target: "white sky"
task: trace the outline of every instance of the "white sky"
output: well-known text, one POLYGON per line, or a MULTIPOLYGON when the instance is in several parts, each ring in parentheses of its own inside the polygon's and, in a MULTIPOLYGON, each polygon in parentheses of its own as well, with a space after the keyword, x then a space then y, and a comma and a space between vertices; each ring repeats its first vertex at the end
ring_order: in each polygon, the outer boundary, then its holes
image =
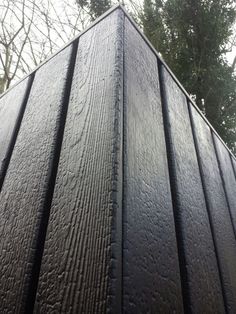
MULTIPOLYGON (((47 41, 47 29, 43 23, 43 15, 39 13, 39 14, 34 16, 34 20, 35 24, 39 27, 38 31, 34 26, 32 35, 35 40, 34 47, 35 51, 40 51, 41 48, 42 50, 42 46, 45 42, 45 50, 43 55, 38 58, 37 62, 41 62, 52 53, 60 49, 62 46, 76 35, 77 35, 82 28, 81 24, 71 33, 71 27, 66 26, 67 21, 69 16, 70 24, 76 23, 76 19, 78 10, 75 4, 75 0, 50 0, 55 5, 57 12, 54 12, 52 8, 50 8, 50 15, 53 21, 53 25, 57 25, 58 16, 63 22, 64 26, 64 30, 59 31, 59 34, 52 30, 51 33, 52 39, 55 43, 52 50, 50 50, 50 46, 47 41)), ((25 69, 18 73, 18 74, 14 81, 19 79, 26 74, 29 70, 26 64, 30 65, 31 70, 36 66, 32 62, 32 57, 30 57, 30 49, 29 45, 26 45, 24 55, 25 61, 25 69)), ((23 0, 0 0, 0 20, 4 13, 3 8, 4 3, 6 5, 10 1, 15 11, 19 16, 21 11, 17 12, 17 6, 19 7, 23 0)), ((132 0, 133 5, 129 5, 128 9, 132 11, 136 9, 136 6, 141 7, 144 0, 132 0)), ((235 46, 231 52, 227 53, 226 58, 231 65, 236 54, 236 48, 235 46)), ((13 28, 17 29, 19 23, 13 14, 7 22, 12 24, 13 28)), ((36 0, 37 6, 42 7, 44 6, 47 7, 47 0, 36 0)), ((0 44, 0 52, 3 57, 4 55, 4 49, 0 44)), ((0 75, 4 69, 3 68, 0 62, 0 75)), ((0 26, 0 40, 1 38, 2 30, 0 26)), ((84 26, 85 28, 90 22, 86 22, 84 26)), ((26 0, 26 3, 31 3, 31 0, 26 0)), ((113 0, 113 3, 117 3, 117 0, 113 0)), ((19 44, 21 39, 19 35, 19 44)))

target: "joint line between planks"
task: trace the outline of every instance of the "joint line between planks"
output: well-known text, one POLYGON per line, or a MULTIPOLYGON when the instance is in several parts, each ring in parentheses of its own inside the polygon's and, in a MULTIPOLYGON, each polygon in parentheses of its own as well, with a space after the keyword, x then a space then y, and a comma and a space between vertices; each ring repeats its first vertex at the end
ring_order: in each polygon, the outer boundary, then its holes
POLYGON ((4 160, 2 173, 0 175, 0 193, 4 182, 7 171, 11 158, 14 148, 18 134, 27 104, 29 96, 33 82, 35 74, 36 73, 33 73, 29 76, 25 92, 21 106, 18 116, 17 116, 12 136, 10 140, 6 154, 6 159, 4 160))
POLYGON ((173 160, 174 160, 174 154, 172 146, 172 140, 170 128, 170 121, 169 117, 167 100, 166 96, 165 83, 163 75, 163 68, 164 66, 161 61, 157 58, 160 88, 161 99, 163 119, 164 130, 167 158, 168 165, 171 194, 173 209, 175 227, 177 247, 179 264, 180 275, 182 295, 183 301, 184 312, 188 313, 191 306, 190 301, 190 297, 189 293, 190 289, 188 282, 185 253, 184 243, 182 235, 182 227, 181 220, 179 216, 180 205, 178 195, 178 191, 176 179, 177 177, 176 171, 173 160))
MULTIPOLYGON (((196 153, 197 160, 200 176, 203 192, 208 216, 210 227, 216 258, 217 266, 218 269, 221 288, 224 303, 224 307, 227 314, 227 305, 225 288, 223 283, 223 279, 219 258, 219 254, 216 243, 217 241, 215 235, 214 229, 214 225, 211 214, 209 203, 209 198, 207 193, 203 170, 200 158, 199 149, 198 142, 197 144, 196 132, 195 128, 192 114, 190 108, 190 104, 187 97, 186 98, 187 105, 188 111, 188 113, 190 120, 191 129, 193 137, 194 145, 196 153)), ((209 127, 210 131, 211 133, 211 129, 209 127)))
MULTIPOLYGON (((231 211, 230 203, 228 197, 227 190, 225 184, 224 178, 221 166, 221 164, 217 149, 215 140, 213 135, 213 131, 211 129, 211 135, 214 147, 215 153, 217 160, 219 170, 221 178, 221 181, 223 186, 224 192, 226 199, 227 204, 229 213, 230 214, 230 218, 232 225, 235 237, 236 239, 236 231, 234 227, 233 218, 231 211)), ((231 158, 230 154, 229 153, 229 158, 231 158)), ((228 153, 227 149, 226 152, 228 153)))
POLYGON ((70 57, 69 65, 64 88, 64 94, 62 100, 62 107, 59 121, 56 133, 55 146, 49 169, 49 173, 45 198, 42 207, 42 215, 37 234, 36 235, 36 253, 33 258, 32 265, 31 276, 30 281, 27 287, 26 296, 25 313, 29 313, 33 312, 36 296, 40 272, 41 265, 43 254, 47 230, 50 214, 51 203, 53 198, 53 194, 54 190, 57 172, 59 162, 62 143, 67 114, 72 83, 76 58, 79 39, 72 43, 72 49, 70 57))

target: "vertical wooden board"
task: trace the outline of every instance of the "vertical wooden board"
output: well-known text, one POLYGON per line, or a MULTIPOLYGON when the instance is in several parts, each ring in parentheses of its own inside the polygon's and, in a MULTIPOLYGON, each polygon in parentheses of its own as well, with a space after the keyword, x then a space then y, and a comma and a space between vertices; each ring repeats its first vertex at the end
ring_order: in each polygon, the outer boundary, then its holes
MULTIPOLYGON (((116 10, 88 31, 80 38, 64 135, 53 199, 40 276, 35 309, 36 313, 106 313, 108 294, 108 268, 111 261, 111 220, 116 210, 121 211, 117 198, 119 183, 118 168, 120 164, 119 154, 120 146, 121 118, 118 114, 121 110, 122 80, 122 44, 123 14, 120 10, 116 10)), ((112 308, 114 313, 120 310, 112 308)))
POLYGON ((192 133, 189 116, 186 98, 166 69, 162 65, 162 77, 164 90, 165 106, 165 115, 169 136, 169 147, 173 173, 172 178, 175 189, 175 203, 176 219, 178 226, 178 236, 181 241, 180 246, 183 263, 182 272, 184 281, 183 283, 186 309, 194 313, 223 313, 224 309, 222 293, 213 241, 207 211, 198 164, 192 133))
POLYGON ((183 312, 181 287, 172 203, 169 181, 162 115, 157 63, 156 57, 137 31, 127 19, 125 19, 124 74, 124 91, 125 95, 124 110, 125 114, 124 123, 124 133, 125 137, 124 148, 124 237, 123 243, 124 247, 123 256, 123 307, 124 313, 179 313, 183 312))
POLYGON ((229 210, 224 190, 216 156, 210 128, 199 114, 194 107, 190 105, 190 110, 192 118, 198 154, 206 196, 216 247, 217 254, 222 278, 224 295, 225 295, 226 302, 228 313, 236 313, 236 244, 234 232, 229 212, 229 210))
POLYGON ((48 184, 57 131, 62 107, 62 101, 69 62, 71 54, 71 47, 68 47, 40 68, 36 73, 30 95, 7 173, 0 196, 0 279, 0 313, 23 313, 25 309, 28 289, 32 274, 32 265, 36 252, 37 239, 39 227, 43 214, 43 207, 48 184))
POLYGON ((235 234, 236 234, 236 179, 234 174, 234 170, 231 162, 231 158, 229 153, 217 136, 213 133, 213 137, 215 145, 217 156, 218 156, 219 166, 221 170, 222 177, 225 189, 226 196, 228 201, 229 209, 230 207, 230 212, 235 234))
POLYGON ((6 170, 6 161, 9 157, 8 155, 11 142, 16 132, 17 124, 22 108, 27 89, 28 79, 27 77, 23 81, 13 88, 0 98, 0 189, 1 187, 1 183, 3 179, 3 176, 6 170))
POLYGON ((231 158, 233 166, 233 168, 235 175, 235 179, 236 177, 236 160, 232 155, 231 158))

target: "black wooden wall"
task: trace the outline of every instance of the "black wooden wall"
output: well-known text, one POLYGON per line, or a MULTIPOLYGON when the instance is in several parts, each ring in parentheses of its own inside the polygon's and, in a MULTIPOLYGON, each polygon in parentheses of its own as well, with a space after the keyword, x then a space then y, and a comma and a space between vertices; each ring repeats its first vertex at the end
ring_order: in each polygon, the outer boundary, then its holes
POLYGON ((122 8, 118 6, 110 10, 77 38, 3 95, 0 100, 0 313, 225 313, 236 313, 236 160, 213 129, 192 103, 188 95, 168 68, 122 8))

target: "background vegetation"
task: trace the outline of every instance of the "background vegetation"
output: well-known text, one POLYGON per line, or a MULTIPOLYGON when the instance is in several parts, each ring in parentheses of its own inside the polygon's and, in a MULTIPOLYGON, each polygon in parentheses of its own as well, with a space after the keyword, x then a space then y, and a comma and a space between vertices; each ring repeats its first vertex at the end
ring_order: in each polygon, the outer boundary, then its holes
POLYGON ((52 0, 2 0, 0 7, 0 93, 6 90, 12 82, 22 77, 65 43, 71 39, 91 22, 107 10, 115 3, 119 2, 127 8, 154 46, 159 52, 188 92, 192 95, 196 103, 232 151, 236 153, 236 77, 235 73, 236 57, 230 63, 226 57, 227 53, 235 49, 235 34, 236 4, 234 0, 132 0, 122 1, 100 0, 62 0, 58 1, 52 0))

